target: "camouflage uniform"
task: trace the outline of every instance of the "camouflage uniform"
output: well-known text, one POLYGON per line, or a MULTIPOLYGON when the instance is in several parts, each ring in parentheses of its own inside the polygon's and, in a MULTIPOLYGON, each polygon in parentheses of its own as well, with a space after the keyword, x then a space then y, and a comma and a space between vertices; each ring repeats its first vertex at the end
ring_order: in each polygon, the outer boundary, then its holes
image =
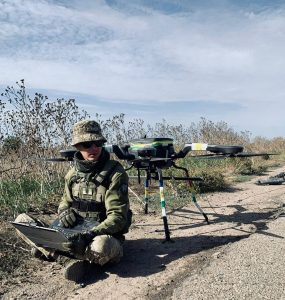
MULTIPOLYGON (((65 210, 71 208, 79 215, 84 218, 93 218, 101 224, 91 229, 95 236, 85 251, 84 258, 90 261, 98 263, 102 265, 110 261, 118 261, 123 254, 122 243, 124 239, 123 234, 127 232, 130 225, 130 214, 128 194, 128 177, 124 169, 120 163, 110 159, 109 153, 103 149, 98 161, 90 161, 84 160, 80 152, 76 152, 74 159, 75 164, 67 174, 65 178, 65 187, 63 196, 58 209, 59 214, 65 210)), ((73 138, 72 145, 88 141, 107 141, 102 135, 100 127, 97 122, 84 120, 75 124, 73 132, 73 138)))
POLYGON ((123 234, 127 232, 129 224, 128 177, 120 163, 109 160, 109 153, 102 151, 101 157, 104 158, 103 162, 83 161, 80 158, 80 151, 75 154, 75 165, 68 173, 65 178, 65 188, 63 197, 58 209, 59 214, 63 211, 71 207, 74 209, 77 214, 84 218, 90 218, 94 219, 101 223, 91 230, 97 235, 88 247, 86 254, 88 259, 102 264, 106 263, 108 260, 118 258, 122 256, 122 250, 121 243, 124 239, 123 234), (111 172, 103 183, 97 186, 95 182, 98 175, 108 172, 107 168, 112 168, 111 172), (99 172, 103 164, 103 171, 99 172))
MULTIPOLYGON (((78 215, 84 218, 92 218, 101 224, 91 229, 94 236, 93 240, 87 245, 84 254, 73 253, 73 255, 81 260, 85 260, 103 265, 109 261, 118 262, 123 254, 123 249, 124 233, 127 232, 131 222, 131 212, 129 208, 128 189, 128 176, 121 164, 118 162, 110 159, 109 153, 102 148, 101 155, 97 161, 92 161, 84 160, 80 152, 76 152, 74 159, 74 167, 72 167, 65 177, 65 186, 64 193, 58 208, 59 215, 66 210, 71 209, 78 215)), ((82 142, 99 141, 106 142, 98 123, 94 121, 85 120, 79 122, 74 125, 72 143, 73 147, 82 142)), ((46 249, 37 246, 25 236, 19 233, 22 238, 35 249, 39 250, 46 258, 57 258, 56 254, 46 249)), ((26 214, 21 214, 16 218, 15 222, 31 222, 41 226, 47 226, 46 224, 34 219, 26 214)))

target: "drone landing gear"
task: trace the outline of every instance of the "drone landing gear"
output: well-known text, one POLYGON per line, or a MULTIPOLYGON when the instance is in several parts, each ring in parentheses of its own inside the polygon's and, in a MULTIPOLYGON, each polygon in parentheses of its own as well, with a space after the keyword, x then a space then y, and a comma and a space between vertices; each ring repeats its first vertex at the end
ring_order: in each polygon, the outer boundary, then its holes
MULTIPOLYGON (((184 170, 186 177, 163 177, 161 168, 156 167, 156 173, 157 177, 156 178, 159 182, 160 196, 160 200, 162 216, 163 224, 164 226, 165 238, 164 242, 173 242, 170 237, 170 233, 169 229, 167 216, 166 211, 166 204, 164 196, 164 186, 163 179, 187 180, 188 183, 191 189, 192 190, 193 190, 192 181, 193 180, 201 180, 201 178, 199 178, 189 177, 189 175, 188 170, 182 167, 179 167, 174 164, 173 165, 175 168, 184 170)), ((149 194, 149 188, 151 177, 151 169, 146 169, 145 185, 144 206, 144 210, 145 214, 148 214, 149 194)), ((192 193, 192 200, 194 204, 199 211, 203 216, 208 225, 209 223, 208 216, 204 212, 197 202, 195 193, 193 192, 192 193)))
POLYGON ((208 218, 208 216, 204 212, 197 202, 195 193, 193 191, 192 193, 192 200, 194 204, 203 216, 204 218, 208 225, 209 223, 210 225, 208 218))
POLYGON ((151 173, 147 172, 145 180, 145 190, 144 205, 144 213, 147 214, 148 214, 148 210, 149 194, 149 188, 150 178, 150 174, 151 173))
POLYGON ((166 205, 164 195, 164 191, 163 178, 161 169, 157 168, 158 178, 159 182, 160 196, 160 200, 162 213, 163 225, 164 223, 165 241, 163 242, 173 242, 170 238, 170 234, 166 212, 166 205))
MULTIPOLYGON (((209 223, 210 225, 208 217, 204 211, 202 209, 197 202, 196 197, 195 191, 194 193, 192 190, 192 200, 197 209, 198 209, 203 216, 208 225, 209 223)), ((187 169, 186 168, 177 166, 174 162, 173 165, 174 168, 180 169, 184 171, 187 178, 189 178, 189 173, 187 169)), ((193 191, 193 185, 191 180, 189 179, 187 181, 191 191, 192 189, 193 191)))
MULTIPOLYGON (((163 224, 164 225, 165 239, 163 242, 173 242, 170 237, 170 233, 168 223, 166 211, 166 204, 164 196, 164 188, 162 172, 160 168, 156 169, 158 176, 160 195, 160 200, 162 216, 163 224)), ((144 206, 144 210, 145 214, 148 214, 149 191, 149 187, 151 178, 151 172, 148 170, 146 170, 145 187, 144 206)))

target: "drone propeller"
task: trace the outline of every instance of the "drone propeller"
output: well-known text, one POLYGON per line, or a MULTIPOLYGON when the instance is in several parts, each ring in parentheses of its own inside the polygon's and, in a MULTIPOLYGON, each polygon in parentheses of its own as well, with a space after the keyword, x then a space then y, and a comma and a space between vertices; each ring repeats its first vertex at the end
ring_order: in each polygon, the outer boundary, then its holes
POLYGON ((241 152, 243 153, 239 153, 234 156, 237 157, 249 157, 260 156, 268 159, 269 157, 269 155, 278 155, 278 153, 255 153, 245 152, 241 152))
MULTIPOLYGON (((69 161, 67 162, 73 161, 74 155, 77 150, 75 149, 68 149, 64 150, 59 150, 61 157, 41 158, 34 158, 34 160, 38 160, 50 162, 64 162, 69 161)), ((110 153, 114 153, 117 157, 119 159, 128 160, 132 160, 136 157, 132 154, 129 154, 125 148, 124 147, 120 147, 117 145, 104 145, 105 150, 110 153)))
POLYGON ((32 157, 28 158, 24 158, 24 160, 34 161, 51 162, 65 162, 72 161, 72 159, 60 157, 56 157, 44 158, 35 157, 32 157))
POLYGON ((208 151, 213 153, 215 153, 210 155, 208 154, 202 156, 204 156, 225 155, 232 155, 243 151, 243 147, 242 146, 222 145, 211 145, 204 143, 191 143, 189 144, 185 144, 183 149, 174 156, 177 158, 183 158, 191 151, 208 151))
POLYGON ((230 154, 209 154, 193 156, 189 156, 190 158, 197 159, 210 160, 214 160, 230 158, 238 158, 255 157, 262 157, 266 159, 268 159, 270 155, 279 155, 275 153, 256 153, 244 152, 240 152, 242 153, 230 154))
POLYGON ((26 158, 26 160, 36 160, 50 162, 69 162, 73 161, 74 153, 75 155, 76 150, 70 149, 66 150, 61 150, 59 151, 61 156, 62 157, 58 157, 42 158, 37 157, 33 158, 26 158))
POLYGON ((68 162, 73 161, 73 158, 55 157, 51 157, 53 158, 43 158, 39 160, 50 162, 68 162))
POLYGON ((242 146, 232 145, 212 145, 200 143, 193 143, 189 144, 185 144, 184 148, 178 153, 176 154, 176 158, 181 158, 185 157, 188 152, 191 151, 208 151, 213 153, 207 154, 194 156, 190 156, 191 158, 208 159, 219 159, 230 158, 241 157, 239 158, 248 157, 260 156, 262 157, 269 158, 269 155, 279 155, 275 153, 261 153, 241 152, 243 151, 243 147, 242 146))

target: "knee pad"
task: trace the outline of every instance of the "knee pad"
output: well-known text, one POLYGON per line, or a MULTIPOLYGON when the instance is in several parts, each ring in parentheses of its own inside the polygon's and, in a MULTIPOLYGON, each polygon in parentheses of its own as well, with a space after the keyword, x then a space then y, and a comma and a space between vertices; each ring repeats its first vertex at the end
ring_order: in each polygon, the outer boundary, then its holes
POLYGON ((21 213, 23 214, 18 215, 15 220, 15 222, 24 223, 36 222, 35 221, 35 220, 27 214, 25 213, 21 213))
POLYGON ((101 265, 103 265, 110 261, 118 261, 123 255, 123 251, 122 246, 119 241, 115 238, 111 236, 107 235, 103 235, 101 236, 96 236, 93 241, 89 246, 89 256, 92 261, 101 265))

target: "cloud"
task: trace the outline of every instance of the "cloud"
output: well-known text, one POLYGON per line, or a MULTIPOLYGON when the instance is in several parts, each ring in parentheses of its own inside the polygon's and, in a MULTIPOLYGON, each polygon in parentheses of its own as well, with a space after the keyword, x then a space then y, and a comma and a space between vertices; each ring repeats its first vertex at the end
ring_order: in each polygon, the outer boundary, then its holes
POLYGON ((269 100, 277 106, 284 100, 285 90, 283 82, 285 66, 285 10, 280 1, 253 1, 239 4, 235 1, 172 1, 168 0, 154 1, 147 0, 121 1, 93 1, 11 0, 0 2, 0 81, 1 85, 12 84, 18 79, 25 78, 27 86, 36 89, 56 90, 67 94, 83 94, 109 102, 156 105, 161 102, 178 103, 200 102, 204 107, 211 103, 217 105, 229 115, 237 113, 236 109, 238 105, 252 112, 256 102, 266 104, 269 100))

